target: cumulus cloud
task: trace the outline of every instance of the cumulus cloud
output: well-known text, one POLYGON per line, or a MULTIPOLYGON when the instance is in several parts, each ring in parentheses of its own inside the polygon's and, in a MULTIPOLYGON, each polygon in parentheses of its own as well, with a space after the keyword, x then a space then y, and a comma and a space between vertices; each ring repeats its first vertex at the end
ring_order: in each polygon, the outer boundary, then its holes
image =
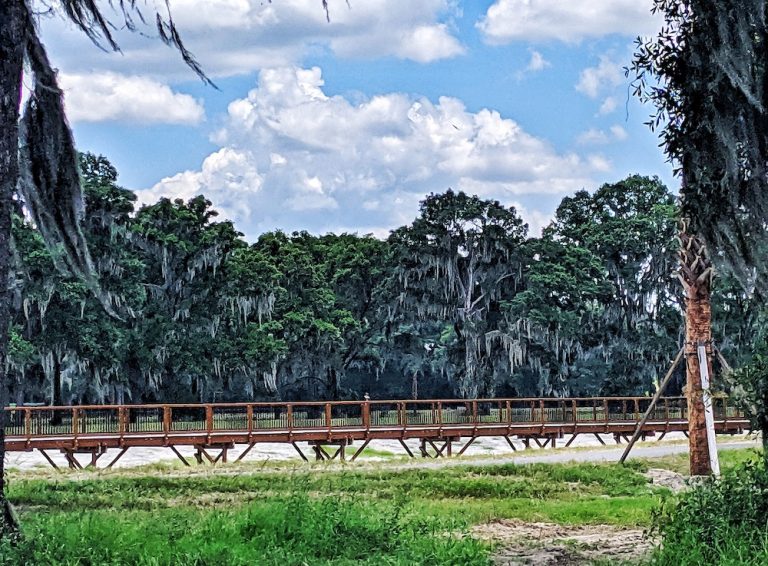
POLYGON ((596 0, 496 0, 477 24, 485 39, 490 43, 502 44, 514 41, 530 41, 555 40, 570 42, 613 34, 632 36, 651 34, 659 28, 660 18, 651 14, 652 0, 612 0, 608 2, 596 0))
POLYGON ((406 32, 400 42, 395 54, 404 59, 410 59, 418 62, 425 63, 462 54, 466 51, 456 38, 450 34, 445 24, 428 26, 421 26, 406 32))
POLYGON ((137 123, 196 124, 202 121, 205 115, 202 103, 188 95, 175 92, 169 87, 147 77, 135 76, 126 76, 108 72, 95 74, 61 74, 60 81, 64 91, 68 118, 73 122, 91 122, 114 121, 137 123))
MULTIPOLYGON (((424 63, 457 56, 465 51, 450 25, 457 10, 454 0, 368 0, 351 3, 349 9, 344 2, 330 2, 331 19, 328 23, 319 0, 282 0, 274 2, 251 0, 174 0, 171 5, 174 20, 187 46, 210 76, 217 77, 249 73, 267 67, 296 64, 305 54, 328 50, 337 55, 359 58, 389 56, 413 60, 424 63)), ((166 80, 190 79, 192 75, 177 56, 159 41, 147 36, 156 35, 151 22, 137 34, 117 29, 115 35, 122 48, 122 55, 101 52, 79 30, 58 18, 44 18, 42 22, 43 35, 57 66, 65 72, 80 73, 109 69, 128 74, 141 68, 141 73, 166 80)), ((155 2, 163 10, 163 2, 155 2)))
POLYGON ((270 229, 310 229, 319 233, 356 226, 359 231, 380 234, 411 221, 418 211, 418 202, 431 192, 441 192, 450 187, 511 203, 520 195, 565 193, 592 183, 592 174, 611 166, 603 156, 558 153, 548 143, 527 133, 519 124, 491 109, 469 112, 460 100, 443 96, 436 102, 399 93, 382 94, 355 104, 343 96, 326 95, 321 70, 285 67, 261 71, 256 89, 230 104, 225 124, 212 138, 222 148, 207 158, 199 171, 185 171, 139 193, 142 201, 149 202, 163 196, 188 198, 203 193, 251 237, 270 229))
POLYGON ((580 92, 591 98, 595 99, 603 92, 624 83, 625 79, 622 68, 622 64, 614 60, 609 55, 601 55, 598 65, 582 70, 575 88, 580 92))
POLYGON ((628 136, 626 130, 620 125, 617 124, 612 126, 607 130, 592 128, 579 135, 576 142, 581 145, 601 145, 625 140, 628 136))

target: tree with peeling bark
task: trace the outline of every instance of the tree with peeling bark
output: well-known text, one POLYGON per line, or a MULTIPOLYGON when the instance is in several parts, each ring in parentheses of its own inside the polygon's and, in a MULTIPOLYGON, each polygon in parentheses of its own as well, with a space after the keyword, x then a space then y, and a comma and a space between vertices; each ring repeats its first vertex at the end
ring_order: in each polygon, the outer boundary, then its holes
POLYGON ((768 215, 768 166, 765 157, 768 150, 768 2, 764 0, 655 0, 652 11, 663 16, 665 23, 656 38, 639 39, 631 67, 626 71, 634 77, 635 95, 656 107, 656 112, 648 123, 652 129, 658 128, 667 155, 684 181, 681 189, 683 218, 687 219, 681 232, 681 277, 686 295, 686 346, 688 353, 688 390, 691 439, 691 473, 711 474, 705 440, 700 367, 694 351, 701 343, 707 347, 711 366, 711 312, 710 297, 712 269, 706 247, 710 247, 718 259, 739 278, 745 288, 766 296, 768 264, 762 250, 768 237, 765 220, 768 215))

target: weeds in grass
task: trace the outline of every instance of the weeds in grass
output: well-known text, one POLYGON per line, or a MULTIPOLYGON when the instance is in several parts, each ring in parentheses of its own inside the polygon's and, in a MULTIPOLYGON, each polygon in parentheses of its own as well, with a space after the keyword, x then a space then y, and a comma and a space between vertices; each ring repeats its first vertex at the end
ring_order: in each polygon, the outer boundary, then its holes
POLYGON ((355 500, 349 496, 316 498, 307 493, 305 485, 289 495, 226 510, 203 511, 192 508, 123 511, 119 513, 101 510, 76 514, 60 511, 25 517, 25 538, 16 546, 0 546, 0 565, 34 564, 92 565, 111 564, 164 565, 253 564, 273 565, 411 564, 415 563, 485 565, 489 563, 487 546, 467 536, 455 536, 468 526, 460 521, 428 519, 405 513, 404 501, 370 502, 355 500))
POLYGON ((768 564, 768 471, 762 461, 748 461, 717 479, 709 478, 660 508, 654 514, 654 528, 663 538, 663 543, 653 556, 653 565, 690 566, 705 564, 754 566, 768 564))

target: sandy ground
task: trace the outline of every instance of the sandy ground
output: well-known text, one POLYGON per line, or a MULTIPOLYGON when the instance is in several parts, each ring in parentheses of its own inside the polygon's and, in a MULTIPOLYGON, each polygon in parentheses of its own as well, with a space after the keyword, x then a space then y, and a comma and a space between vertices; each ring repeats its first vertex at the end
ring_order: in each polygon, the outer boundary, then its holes
MULTIPOLYGON (((615 445, 612 435, 601 435, 608 446, 602 446, 594 436, 580 435, 569 448, 533 448, 526 450, 520 441, 513 441, 519 451, 513 453, 504 438, 479 438, 465 452, 465 456, 472 456, 472 464, 522 463, 545 462, 553 463, 575 461, 606 462, 617 462, 626 445, 615 445)), ((669 433, 661 443, 652 439, 636 444, 632 453, 633 457, 654 458, 687 451, 687 442, 682 433, 669 433)), ((163 462, 179 461, 170 448, 130 448, 116 464, 114 468, 128 468, 163 462)), ((254 463, 292 461, 300 464, 301 458, 290 444, 258 443, 242 461, 254 463)), ((397 440, 376 440, 369 444, 369 454, 364 454, 356 462, 387 459, 406 455, 403 449, 397 440)), ((50 466, 38 451, 30 452, 14 452, 7 454, 6 467, 22 470, 50 466)), ((759 445, 757 440, 743 435, 718 438, 720 448, 741 448, 759 445)), ((448 465, 461 465, 462 458, 442 459, 435 460, 418 458, 407 466, 438 467, 448 465)), ((110 449, 99 461, 98 465, 103 468, 118 455, 119 449, 110 449)), ((67 467, 64 455, 52 450, 47 452, 60 467, 67 467)), ((193 447, 179 447, 179 452, 194 465, 193 447)), ((234 461, 246 447, 241 444, 229 452, 229 461, 234 461)), ((419 440, 406 441, 413 453, 418 454, 419 440)), ((313 454, 309 446, 304 443, 299 445, 307 457, 311 458, 313 454)), ((90 457, 86 454, 78 456, 83 465, 88 463, 90 457)), ((355 447, 349 447, 347 453, 349 458, 355 447)), ((461 449, 455 443, 454 455, 461 449)))
POLYGON ((474 537, 499 543, 503 548, 493 555, 494 564, 501 566, 525 566, 532 565, 543 566, 586 565, 598 560, 611 564, 637 561, 649 553, 653 546, 653 541, 647 539, 640 529, 622 529, 608 525, 566 526, 549 523, 534 523, 515 520, 500 520, 475 527, 472 532, 474 537))

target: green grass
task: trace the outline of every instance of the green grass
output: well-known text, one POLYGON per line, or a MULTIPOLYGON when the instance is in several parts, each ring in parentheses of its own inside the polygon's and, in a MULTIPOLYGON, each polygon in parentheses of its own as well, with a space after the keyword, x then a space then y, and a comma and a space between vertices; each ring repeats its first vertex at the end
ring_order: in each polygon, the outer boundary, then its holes
MULTIPOLYGON (((646 527, 661 500, 675 501, 668 490, 651 485, 642 474, 650 467, 676 467, 678 462, 671 458, 648 462, 635 461, 626 466, 595 464, 464 465, 437 469, 392 469, 385 465, 364 469, 319 466, 261 471, 255 466, 219 470, 181 475, 177 468, 150 466, 144 469, 95 474, 78 472, 40 478, 38 472, 12 474, 8 493, 23 519, 25 538, 18 548, 0 547, 0 564, 63 564, 67 565, 136 564, 265 564, 294 565, 409 564, 488 564, 493 548, 466 535, 472 525, 505 518, 572 524, 609 524, 628 527, 646 527)), ((724 470, 754 457, 754 451, 742 450, 723 454, 724 470)))
POLYGON ((650 510, 667 490, 650 486, 642 475, 643 463, 625 467, 589 464, 508 466, 465 466, 437 469, 333 471, 312 468, 297 472, 267 472, 236 475, 215 474, 167 477, 153 468, 136 477, 114 476, 64 475, 57 479, 12 478, 9 495, 21 514, 26 538, 17 548, 0 548, 0 564, 311 564, 487 564, 493 548, 466 535, 471 525, 501 518, 516 518, 582 524, 642 525, 648 521, 650 510))

